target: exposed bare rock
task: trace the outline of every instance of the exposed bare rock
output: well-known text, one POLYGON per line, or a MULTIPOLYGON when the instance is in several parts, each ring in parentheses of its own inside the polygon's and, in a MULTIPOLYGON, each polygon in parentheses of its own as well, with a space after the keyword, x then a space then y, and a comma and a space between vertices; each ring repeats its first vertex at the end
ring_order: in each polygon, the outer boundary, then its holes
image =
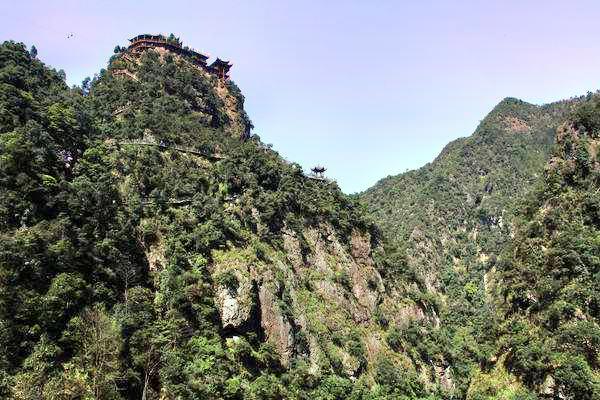
POLYGON ((290 262, 296 273, 300 272, 300 271, 304 265, 302 255, 300 244, 296 233, 288 229, 283 229, 283 244, 287 259, 290 262))
POLYGON ((239 328, 248 322, 251 315, 252 304, 249 300, 249 295, 243 286, 240 286, 237 291, 232 293, 228 288, 220 287, 217 291, 216 295, 220 313, 223 328, 239 328))
POLYGON ((451 391, 455 389, 454 383, 452 379, 451 373, 451 369, 449 365, 443 366, 445 365, 434 365, 434 370, 436 374, 439 381, 440 386, 446 391, 451 391))
POLYGON ((408 327, 411 322, 424 320, 428 318, 422 308, 416 304, 412 303, 401 303, 397 301, 404 297, 399 293, 393 291, 390 295, 385 297, 381 306, 381 309, 390 323, 402 329, 408 327))
POLYGON ((249 326, 254 317, 261 324, 257 326, 278 353, 282 365, 287 366, 297 357, 307 357, 313 372, 331 368, 331 358, 337 359, 348 376, 357 376, 363 365, 361 359, 353 355, 342 345, 331 345, 331 334, 336 333, 343 336, 357 333, 356 328, 361 325, 360 339, 368 348, 371 359, 388 347, 374 317, 379 303, 383 300, 385 289, 380 275, 372 259, 371 239, 369 235, 356 231, 344 243, 330 224, 308 227, 301 233, 287 229, 283 230, 283 250, 272 249, 259 260, 250 245, 247 249, 235 249, 215 253, 213 277, 217 283, 229 280, 219 278, 220 274, 234 274, 239 285, 233 290, 218 283, 215 289, 223 326, 234 330, 249 326), (364 332, 370 332, 369 344, 365 343, 364 332))
POLYGON ((376 358, 382 351, 384 346, 384 338, 377 332, 371 332, 365 337, 364 341, 366 349, 366 357, 369 362, 373 362, 376 358))
POLYGON ((319 272, 326 276, 332 274, 333 270, 327 259, 328 252, 326 243, 325 243, 321 234, 317 229, 311 228, 306 231, 305 235, 312 249, 312 251, 309 257, 309 264, 319 272))
POLYGON ((361 365, 360 361, 355 357, 351 356, 351 355, 344 351, 340 351, 341 360, 343 369, 346 375, 350 377, 356 377, 360 369, 361 365))
POLYGON ((239 263, 234 263, 227 265, 216 264, 213 274, 213 278, 216 283, 215 291, 216 301, 220 315, 223 328, 228 329, 239 329, 251 322, 252 312, 254 305, 253 283, 250 277, 247 266, 239 263), (228 280, 223 278, 228 276, 228 280))
POLYGON ((351 245, 351 254, 356 262, 365 265, 373 265, 373 261, 371 257, 371 252, 372 252, 370 240, 370 236, 366 234, 361 234, 355 230, 352 234, 350 243, 351 245))
POLYGON ((161 271, 164 266, 166 266, 166 260, 163 243, 159 241, 148 246, 147 250, 145 251, 146 257, 148 262, 149 270, 154 272, 161 271))
POLYGON ((221 80, 217 80, 216 92, 223 102, 226 113, 228 117, 228 123, 226 127, 227 131, 236 136, 241 136, 249 132, 249 128, 245 119, 244 118, 243 103, 242 98, 239 98, 233 95, 227 83, 221 80))
POLYGON ((555 389, 556 385, 553 376, 549 374, 546 378, 541 386, 540 391, 540 393, 547 396, 551 396, 555 394, 555 389))
POLYGON ((507 132, 512 133, 521 133, 519 134, 527 133, 531 131, 531 127, 528 122, 527 122, 522 119, 512 116, 505 116, 502 122, 507 132))
POLYGON ((283 366, 288 366, 294 353, 294 342, 292 326, 285 316, 282 313, 276 293, 281 288, 277 288, 271 280, 263 282, 259 289, 259 295, 261 319, 261 325, 265 333, 267 339, 275 348, 280 356, 280 360, 283 366))
POLYGON ((256 224, 257 231, 258 235, 263 235, 267 233, 268 232, 268 228, 261 222, 260 213, 255 207, 252 207, 251 212, 251 214, 256 224))

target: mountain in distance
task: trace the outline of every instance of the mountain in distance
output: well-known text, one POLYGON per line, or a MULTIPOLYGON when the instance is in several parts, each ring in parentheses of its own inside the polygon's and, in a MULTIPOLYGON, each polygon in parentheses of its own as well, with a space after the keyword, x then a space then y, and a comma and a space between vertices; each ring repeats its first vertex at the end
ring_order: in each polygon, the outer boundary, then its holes
POLYGON ((459 360, 453 367, 455 381, 462 393, 466 391, 474 371, 494 357, 496 349, 496 299, 491 291, 497 260, 511 240, 514 230, 514 212, 524 197, 542 176, 553 149, 556 130, 579 105, 592 96, 587 96, 538 106, 512 98, 505 98, 484 118, 471 136, 458 139, 448 144, 434 161, 419 169, 383 179, 360 195, 374 221, 380 226, 387 241, 388 253, 394 254, 403 266, 403 275, 408 275, 418 283, 419 289, 438 311, 440 335, 452 343, 460 343, 460 357, 455 357, 447 350, 442 351, 442 358, 459 360))

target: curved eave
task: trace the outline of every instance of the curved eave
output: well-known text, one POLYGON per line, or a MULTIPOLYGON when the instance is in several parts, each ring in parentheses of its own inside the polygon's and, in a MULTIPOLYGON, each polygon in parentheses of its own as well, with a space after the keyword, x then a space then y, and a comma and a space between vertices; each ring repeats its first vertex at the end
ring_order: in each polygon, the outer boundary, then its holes
POLYGON ((229 62, 230 61, 225 61, 218 58, 215 61, 209 65, 212 68, 220 68, 229 69, 234 65, 229 62))

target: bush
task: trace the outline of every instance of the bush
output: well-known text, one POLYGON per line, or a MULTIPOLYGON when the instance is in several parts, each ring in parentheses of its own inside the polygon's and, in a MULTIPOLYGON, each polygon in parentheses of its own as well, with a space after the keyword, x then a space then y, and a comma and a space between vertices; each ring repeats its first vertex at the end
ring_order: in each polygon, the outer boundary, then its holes
POLYGON ((222 272, 217 275, 215 280, 218 285, 227 289, 232 293, 237 293, 239 286, 239 281, 236 274, 233 270, 227 270, 222 272))

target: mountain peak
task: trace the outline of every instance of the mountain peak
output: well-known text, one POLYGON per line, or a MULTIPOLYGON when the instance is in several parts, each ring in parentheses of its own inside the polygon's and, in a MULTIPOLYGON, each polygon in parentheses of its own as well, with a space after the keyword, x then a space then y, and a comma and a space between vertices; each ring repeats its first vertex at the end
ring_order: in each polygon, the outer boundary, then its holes
POLYGON ((126 59, 133 57, 138 57, 144 52, 148 50, 152 50, 162 54, 169 53, 180 56, 188 61, 193 65, 225 81, 229 79, 229 71, 232 65, 227 61, 218 58, 209 65, 207 62, 209 56, 188 46, 184 46, 180 39, 172 34, 168 36, 160 34, 140 34, 129 40, 130 44, 125 48, 118 47, 114 49, 120 56, 126 59))
MULTIPOLYGON (((111 108, 108 112, 119 116, 117 122, 134 115, 142 105, 157 96, 157 91, 164 93, 170 105, 164 104, 164 112, 176 112, 188 119, 193 119, 195 126, 223 130, 231 136, 248 139, 253 125, 244 110, 244 96, 228 75, 232 64, 219 58, 208 65, 208 55, 183 45, 179 39, 173 35, 167 36, 161 35, 141 34, 130 39, 130 45, 124 48, 117 46, 110 60, 107 73, 102 79, 106 86, 95 85, 95 94, 104 94, 122 98, 103 103, 111 108), (125 90, 138 92, 138 96, 126 99, 108 91, 125 90)), ((138 126, 135 132, 127 132, 128 138, 141 138, 143 130, 149 130, 156 136, 161 136, 167 140, 176 141, 189 134, 190 127, 179 129, 178 139, 173 132, 154 132, 158 126, 138 126)))

